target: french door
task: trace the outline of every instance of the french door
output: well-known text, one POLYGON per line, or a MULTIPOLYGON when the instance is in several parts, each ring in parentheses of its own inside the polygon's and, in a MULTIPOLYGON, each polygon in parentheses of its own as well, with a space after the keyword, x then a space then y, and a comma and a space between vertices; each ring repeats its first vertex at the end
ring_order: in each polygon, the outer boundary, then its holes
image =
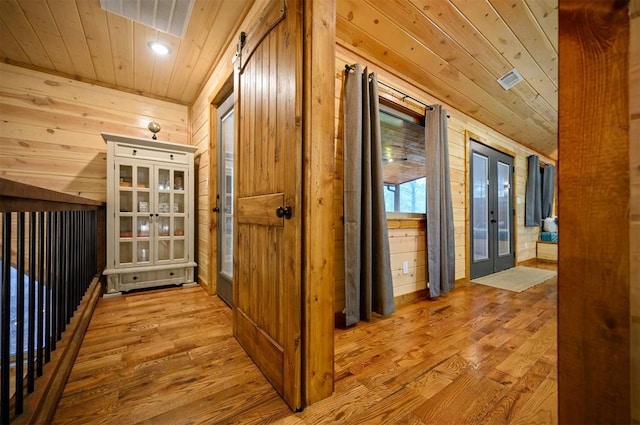
POLYGON ((513 157, 472 140, 470 146, 470 225, 470 252, 471 262, 470 275, 471 279, 490 274, 513 267, 515 262, 514 237, 514 215, 512 189, 513 185, 513 157))
POLYGON ((217 226, 217 251, 218 255, 217 262, 218 266, 217 275, 217 295, 232 307, 233 256, 233 219, 234 215, 233 206, 234 150, 234 120, 233 95, 231 95, 217 108, 218 148, 218 187, 216 203, 214 210, 218 215, 217 226))

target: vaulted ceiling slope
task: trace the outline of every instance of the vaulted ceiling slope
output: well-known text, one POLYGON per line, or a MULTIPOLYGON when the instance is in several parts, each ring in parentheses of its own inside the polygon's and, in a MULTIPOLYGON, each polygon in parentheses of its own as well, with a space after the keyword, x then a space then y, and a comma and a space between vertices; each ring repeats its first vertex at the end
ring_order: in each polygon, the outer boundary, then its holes
POLYGON ((436 97, 522 144, 553 158, 557 158, 557 78, 558 66, 557 43, 557 0, 337 0, 337 43, 367 58, 375 58, 376 65, 399 76, 436 97), (505 90, 495 81, 513 68, 517 69, 525 80, 509 90, 505 90))
MULTIPOLYGON (((553 158, 557 158, 557 0, 336 0, 337 18, 336 40, 340 45, 370 59, 381 67, 522 144, 553 158), (525 79, 507 92, 495 81, 514 67, 525 79)), ((253 1, 249 0, 196 0, 183 40, 102 10, 99 0, 0 0, 0 60, 17 65, 65 75, 85 81, 187 105, 193 102, 253 1), (164 40, 172 49, 171 56, 155 57, 147 47, 148 41, 164 40)))

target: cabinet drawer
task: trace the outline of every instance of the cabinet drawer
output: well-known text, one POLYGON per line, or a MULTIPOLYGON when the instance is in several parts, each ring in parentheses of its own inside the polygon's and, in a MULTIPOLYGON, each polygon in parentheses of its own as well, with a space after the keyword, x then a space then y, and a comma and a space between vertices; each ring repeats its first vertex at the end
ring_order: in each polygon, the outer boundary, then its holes
POLYGON ((160 149, 156 149, 144 147, 143 148, 127 144, 117 143, 115 146, 115 155, 119 157, 154 160, 182 164, 188 164, 188 157, 186 153, 180 152, 171 152, 160 149))
POLYGON ((121 280, 122 284, 129 284, 141 282, 154 281, 162 281, 166 280, 177 279, 184 276, 184 268, 178 268, 176 269, 159 270, 153 271, 148 271, 133 273, 127 273, 122 275, 121 280))

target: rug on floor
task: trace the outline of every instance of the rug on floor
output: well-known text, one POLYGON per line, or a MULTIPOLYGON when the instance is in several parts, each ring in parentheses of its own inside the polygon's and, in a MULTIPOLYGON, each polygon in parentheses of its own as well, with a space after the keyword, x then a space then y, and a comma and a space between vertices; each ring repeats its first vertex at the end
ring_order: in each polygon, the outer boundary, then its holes
POLYGON ((522 266, 518 266, 513 268, 478 278, 472 279, 471 282, 516 292, 521 292, 527 289, 545 281, 557 275, 556 271, 522 266))

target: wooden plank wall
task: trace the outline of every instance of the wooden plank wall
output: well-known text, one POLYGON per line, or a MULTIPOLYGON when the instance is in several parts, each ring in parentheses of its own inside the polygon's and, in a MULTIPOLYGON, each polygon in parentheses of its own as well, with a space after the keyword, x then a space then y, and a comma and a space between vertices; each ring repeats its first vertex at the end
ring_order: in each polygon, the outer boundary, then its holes
POLYGON ((558 423, 586 424, 597 423, 631 424, 631 406, 638 401, 631 400, 630 289, 631 270, 629 210, 630 206, 629 69, 629 11, 626 3, 613 0, 597 2, 584 2, 580 0, 559 0, 560 99, 558 185, 560 190, 559 215, 562 228, 559 243, 558 286, 558 423), (606 222, 606 231, 597 232, 602 224, 606 222))
POLYGON ((632 410, 632 423, 640 423, 640 141, 640 0, 631 1, 630 14, 631 18, 630 25, 630 80, 629 84, 630 88, 629 104, 630 110, 630 167, 631 201, 630 216, 631 220, 630 229, 631 280, 630 284, 631 296, 631 369, 632 373, 631 390, 632 410))
POLYGON ((217 150, 216 106, 225 98, 219 99, 230 89, 226 84, 233 75, 233 65, 232 61, 236 51, 236 45, 241 31, 247 31, 259 17, 262 10, 267 4, 267 0, 256 0, 245 16, 243 21, 237 25, 219 62, 216 66, 191 107, 191 143, 198 148, 195 155, 198 159, 196 172, 198 176, 197 185, 198 189, 196 209, 198 217, 196 262, 198 263, 198 283, 210 294, 216 294, 215 274, 217 269, 217 255, 216 236, 217 216, 209 214, 214 204, 217 191, 217 180, 216 176, 217 164, 217 150))
MULTIPOLYGON (((499 150, 515 153, 516 227, 516 250, 518 263, 536 257, 536 245, 539 229, 524 227, 524 198, 527 168, 527 156, 536 153, 435 98, 403 79, 401 70, 390 72, 372 58, 364 58, 340 45, 337 46, 335 67, 336 77, 336 131, 335 140, 336 181, 334 187, 335 222, 336 236, 336 280, 335 313, 341 312, 344 308, 344 263, 342 213, 343 198, 342 128, 342 103, 341 99, 345 64, 359 63, 378 73, 378 79, 428 104, 442 103, 449 112, 449 143, 452 193, 454 210, 455 238, 456 280, 467 277, 466 214, 468 191, 466 181, 467 168, 465 130, 475 134, 485 143, 499 150)), ((417 258, 424 255, 417 250, 410 254, 404 248, 409 244, 424 244, 424 231, 400 231, 392 229, 390 237, 394 274, 394 296, 406 295, 407 291, 425 289, 423 264, 417 262, 417 258), (402 258, 416 259, 416 269, 414 274, 402 275, 402 258), (397 239, 401 237, 406 239, 400 243, 397 239)), ((554 160, 541 155, 541 160, 550 164, 555 164, 554 160)), ((404 104, 414 109, 417 105, 404 104)))
POLYGON ((19 67, 0 63, 0 172, 0 176, 32 185, 96 200, 106 201, 106 144, 99 133, 105 132, 137 137, 151 138, 152 134, 147 129, 148 122, 155 120, 163 127, 158 137, 162 140, 185 144, 189 143, 188 110, 186 106, 161 101, 19 67))

